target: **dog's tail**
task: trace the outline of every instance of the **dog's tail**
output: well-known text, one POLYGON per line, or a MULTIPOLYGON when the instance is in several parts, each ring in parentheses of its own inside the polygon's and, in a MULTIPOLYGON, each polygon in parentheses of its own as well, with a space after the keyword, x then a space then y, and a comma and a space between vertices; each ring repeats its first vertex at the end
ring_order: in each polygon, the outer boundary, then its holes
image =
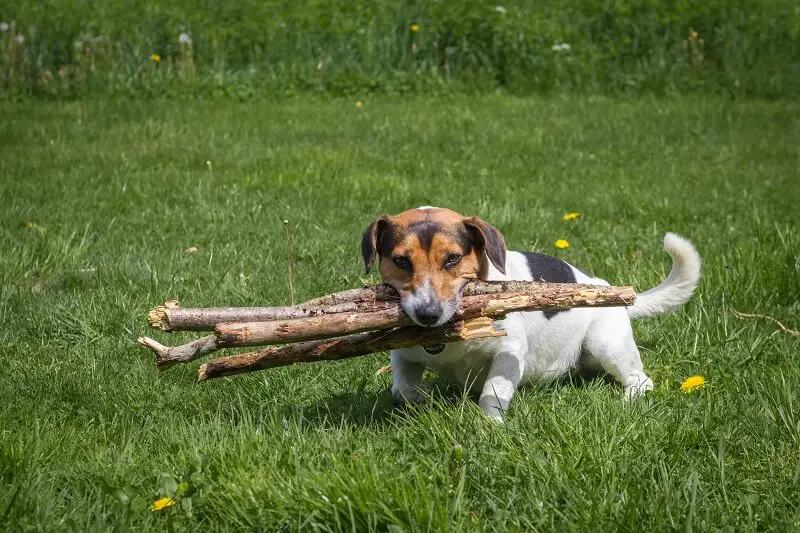
POLYGON ((629 317, 633 319, 649 317, 664 314, 675 310, 687 302, 691 297, 700 279, 701 261, 699 254, 691 243, 685 239, 673 233, 666 233, 664 240, 664 249, 671 257, 673 261, 672 269, 667 277, 661 284, 638 295, 634 305, 627 308, 629 317))

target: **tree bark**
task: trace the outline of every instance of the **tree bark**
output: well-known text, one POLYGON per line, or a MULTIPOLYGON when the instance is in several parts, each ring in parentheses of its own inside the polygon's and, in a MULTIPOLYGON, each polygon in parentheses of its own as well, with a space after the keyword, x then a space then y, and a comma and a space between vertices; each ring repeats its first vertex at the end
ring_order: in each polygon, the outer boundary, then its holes
POLYGON ((360 356, 376 352, 418 345, 428 346, 466 340, 505 336, 505 332, 496 329, 491 318, 479 317, 466 320, 460 320, 440 328, 427 328, 416 326, 401 327, 390 331, 377 331, 350 335, 338 338, 304 342, 268 348, 254 352, 214 359, 200 366, 198 373, 199 381, 299 363, 341 359, 360 356))

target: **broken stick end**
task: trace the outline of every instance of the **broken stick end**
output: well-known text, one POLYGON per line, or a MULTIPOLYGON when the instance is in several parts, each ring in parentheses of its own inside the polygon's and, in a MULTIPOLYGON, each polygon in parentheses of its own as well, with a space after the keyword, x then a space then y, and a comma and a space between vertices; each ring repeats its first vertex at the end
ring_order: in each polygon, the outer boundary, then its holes
POLYGON ((170 324, 170 315, 169 317, 170 310, 180 306, 179 302, 176 300, 169 300, 163 305, 155 307, 148 312, 148 322, 150 327, 163 331, 172 331, 172 328, 170 324))
POLYGON ((206 373, 207 368, 207 364, 205 363, 199 367, 198 372, 198 382, 206 381, 208 378, 207 371, 206 373))
POLYGON ((159 371, 164 371, 176 364, 175 360, 167 360, 163 359, 169 354, 169 348, 148 337, 138 337, 138 343, 144 347, 152 351, 156 357, 156 366, 159 371))

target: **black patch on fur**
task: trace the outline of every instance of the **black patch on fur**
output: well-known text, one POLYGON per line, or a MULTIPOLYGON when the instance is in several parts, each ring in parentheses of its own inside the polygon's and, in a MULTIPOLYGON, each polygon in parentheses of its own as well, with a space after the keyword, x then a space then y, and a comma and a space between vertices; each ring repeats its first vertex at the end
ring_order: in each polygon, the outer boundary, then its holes
POLYGON ((434 236, 438 233, 442 231, 441 225, 438 222, 427 220, 413 223, 408 226, 408 232, 416 234, 423 250, 428 251, 430 250, 434 236))
MULTIPOLYGON (((577 281, 573 271, 567 263, 560 259, 547 255, 534 252, 519 252, 525 256, 533 281, 543 281, 553 283, 576 283, 577 281)), ((558 313, 570 311, 567 309, 561 310, 547 310, 543 311, 544 316, 549 320, 558 313)))

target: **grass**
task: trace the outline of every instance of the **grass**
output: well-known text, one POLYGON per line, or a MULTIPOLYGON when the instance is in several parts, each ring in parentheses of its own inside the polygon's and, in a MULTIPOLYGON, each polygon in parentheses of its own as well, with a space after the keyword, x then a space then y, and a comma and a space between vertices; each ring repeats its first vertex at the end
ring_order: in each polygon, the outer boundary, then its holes
POLYGON ((233 4, 192 0, 139 0, 134 10, 129 3, 56 0, 6 0, 0 8, 0 99, 36 98, 62 100, 100 95, 136 99, 152 97, 255 100, 322 92, 329 95, 488 92, 498 87, 514 95, 577 93, 581 94, 636 95, 716 94, 741 98, 797 99, 796 80, 800 71, 800 11, 795 0, 576 0, 427 2, 418 0, 240 0, 233 4))
POLYGON ((301 531, 665 530, 797 530, 800 526, 800 415, 798 341, 764 321, 742 322, 731 311, 766 313, 798 328, 800 267, 798 222, 800 107, 795 103, 700 99, 623 101, 600 98, 532 99, 486 96, 477 98, 368 100, 360 110, 349 100, 254 104, 196 102, 0 104, 0 203, 0 365, 0 528, 12 530, 271 530, 301 531), (670 267, 659 241, 668 229, 693 239, 704 259, 704 276, 696 297, 676 315, 635 323, 636 336, 656 389, 647 400, 623 406, 619 387, 600 381, 525 389, 515 398, 505 427, 487 422, 472 401, 445 387, 432 404, 408 412, 390 409, 389 375, 375 375, 387 355, 280 369, 197 385, 195 364, 157 374, 151 356, 135 346, 148 308, 174 297, 189 305, 267 305, 289 302, 282 220, 287 218, 294 245, 295 291, 298 299, 360 285, 359 234, 375 215, 423 204, 443 205, 484 217, 502 230, 511 248, 550 252, 612 282, 648 288, 661 281, 670 267), (691 395, 679 391, 683 378, 703 374, 708 385, 691 395), (154 514, 149 503, 177 492, 179 503, 154 514), (583 213, 575 222, 560 219, 567 210, 583 213), (572 243, 566 251, 553 248, 560 237, 572 243))

